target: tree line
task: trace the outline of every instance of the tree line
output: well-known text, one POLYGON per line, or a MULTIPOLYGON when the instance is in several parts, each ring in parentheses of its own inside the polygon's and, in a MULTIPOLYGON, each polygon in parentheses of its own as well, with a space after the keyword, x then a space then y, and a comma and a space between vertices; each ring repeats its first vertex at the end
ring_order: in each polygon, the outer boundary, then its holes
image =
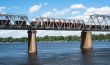
MULTIPOLYGON (((80 41, 81 39, 81 37, 79 36, 65 36, 67 37, 63 36, 49 36, 47 35, 43 37, 38 37, 37 36, 36 41, 54 41, 52 42, 57 41, 80 41)), ((28 40, 28 38, 27 37, 17 38, 8 37, 6 38, 0 38, 0 42, 27 42, 28 40)), ((96 34, 98 35, 94 34, 92 36, 92 40, 97 41, 110 41, 110 34, 96 34)))

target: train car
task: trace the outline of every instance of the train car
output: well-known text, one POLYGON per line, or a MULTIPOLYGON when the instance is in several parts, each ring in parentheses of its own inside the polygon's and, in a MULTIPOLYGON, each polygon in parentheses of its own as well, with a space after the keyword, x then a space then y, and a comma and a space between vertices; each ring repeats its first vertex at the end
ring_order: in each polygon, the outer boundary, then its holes
POLYGON ((26 21, 20 21, 18 20, 14 22, 14 25, 17 26, 23 27, 27 26, 27 25, 26 21))
POLYGON ((0 20, 0 27, 9 27, 10 25, 10 20, 0 20))

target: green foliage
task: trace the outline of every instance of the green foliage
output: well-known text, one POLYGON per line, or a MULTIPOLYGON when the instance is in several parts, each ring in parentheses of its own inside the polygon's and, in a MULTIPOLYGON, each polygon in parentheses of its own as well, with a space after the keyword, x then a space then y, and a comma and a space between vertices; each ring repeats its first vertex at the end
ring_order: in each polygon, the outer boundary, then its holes
POLYGON ((26 37, 18 38, 6 37, 8 38, 0 38, 0 42, 27 42, 27 38, 26 37))
MULTIPOLYGON (((61 36, 49 36, 47 35, 43 37, 37 37, 36 40, 39 41, 80 41, 80 38, 82 37, 78 36, 65 36, 67 37, 61 36)), ((8 37, 6 38, 0 38, 0 42, 27 42, 28 41, 27 37, 17 38, 8 37)), ((106 35, 102 34, 98 34, 100 35, 93 34, 92 36, 92 40, 99 41, 110 41, 110 34, 104 34, 106 35)))
POLYGON ((104 34, 106 35, 102 34, 97 35, 93 34, 92 37, 93 40, 100 41, 110 41, 110 34, 104 34))

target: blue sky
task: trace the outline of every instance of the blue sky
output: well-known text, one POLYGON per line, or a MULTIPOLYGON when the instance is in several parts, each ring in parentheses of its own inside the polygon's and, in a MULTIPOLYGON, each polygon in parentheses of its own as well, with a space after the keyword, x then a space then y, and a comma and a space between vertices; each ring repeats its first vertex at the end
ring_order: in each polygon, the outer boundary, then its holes
MULTIPOLYGON (((6 7, 6 10, 5 8, 4 12, 14 14, 12 13, 20 14, 24 14, 29 16, 30 17, 30 21, 33 17, 42 16, 43 13, 44 15, 44 13, 49 11, 53 9, 57 9, 60 10, 68 8, 73 5, 77 4, 81 4, 87 8, 95 7, 98 8, 105 7, 105 6, 109 7, 110 5, 110 0, 0 0, 0 6, 2 7, 6 7), (42 6, 38 9, 40 10, 38 10, 32 14, 29 14, 29 8, 30 8, 35 5, 40 5, 42 6)), ((71 16, 75 16, 77 14, 72 15, 68 14, 70 15, 66 14, 68 15, 64 15, 60 17, 65 17, 63 16, 67 17, 71 16)), ((84 13, 84 10, 82 9, 78 9, 83 12, 79 13, 82 14, 84 13)), ((77 9, 74 9, 74 12, 76 10, 77 12, 77 9)))
MULTIPOLYGON (((50 17, 65 18, 77 18, 81 19, 82 18, 83 20, 84 16, 92 14, 99 14, 110 15, 110 0, 0 0, 0 13, 18 14, 24 14, 28 16, 31 21, 33 18, 41 16, 46 17, 50 17)), ((38 36, 53 35, 61 35, 65 36, 72 35, 79 35, 80 33, 81 32, 74 31, 66 32, 65 34, 65 31, 55 31, 57 32, 51 31, 39 31, 38 34, 38 36), (68 33, 70 34, 67 34, 68 33)), ((13 31, 8 31, 7 34, 11 34, 9 35, 5 35, 8 36, 14 36, 10 33, 13 33, 13 31)), ((27 35, 26 31, 20 31, 24 33, 20 36, 25 36, 27 35)), ((4 31, 3 30, 1 34, 0 32, 0 36, 4 35, 5 34, 7 33, 5 32, 4 34, 4 31)), ((14 35, 17 36, 19 37, 19 33, 21 33, 17 31, 18 34, 14 35)))

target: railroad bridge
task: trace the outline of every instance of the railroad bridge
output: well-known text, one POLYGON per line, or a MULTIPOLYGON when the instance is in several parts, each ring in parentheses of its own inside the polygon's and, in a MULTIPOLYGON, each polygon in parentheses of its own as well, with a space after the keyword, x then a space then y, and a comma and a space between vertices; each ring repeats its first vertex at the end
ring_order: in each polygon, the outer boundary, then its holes
POLYGON ((18 15, 0 14, 0 30, 28 30, 28 53, 37 53, 37 49, 36 40, 35 41, 36 37, 36 30, 60 30, 75 31, 82 31, 81 34, 81 41, 80 48, 83 49, 91 49, 92 47, 92 31, 110 31, 110 16, 106 15, 101 15, 97 14, 91 15, 89 16, 89 20, 88 18, 85 22, 85 20, 75 19, 68 19, 56 18, 40 17, 37 18, 33 21, 29 21, 27 16, 22 15, 18 15))

